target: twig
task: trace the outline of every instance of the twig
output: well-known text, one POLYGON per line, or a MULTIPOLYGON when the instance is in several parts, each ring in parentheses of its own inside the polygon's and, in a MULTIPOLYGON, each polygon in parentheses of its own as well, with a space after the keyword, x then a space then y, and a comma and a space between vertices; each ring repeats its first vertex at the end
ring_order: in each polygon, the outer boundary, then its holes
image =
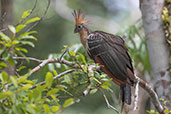
MULTIPOLYGON (((69 69, 71 70, 68 70, 59 74, 52 79, 55 80, 67 74, 71 73, 75 71, 74 69, 69 69)), ((35 88, 39 85, 43 85, 47 82, 44 81, 43 82, 39 82, 41 83, 35 85, 30 88, 31 89, 35 88)))
POLYGON ((90 92, 92 85, 91 83, 90 83, 87 88, 83 93, 84 96, 88 95, 89 91, 90 92))
MULTIPOLYGON (((29 15, 24 18, 18 23, 13 26, 15 27, 22 23, 32 14, 35 9, 37 5, 37 0, 35 0, 35 1, 34 5, 29 14, 29 15)), ((8 28, 4 28, 0 30, 0 32, 2 32, 8 30, 10 28, 6 27, 8 28)))
POLYGON ((139 85, 139 80, 137 78, 136 81, 137 79, 135 87, 134 102, 134 110, 133 108, 134 112, 137 108, 138 110, 138 104, 137 106, 138 102, 138 97, 139 85))
POLYGON ((109 104, 109 102, 105 94, 103 94, 105 100, 108 108, 110 108, 114 110, 119 114, 121 114, 116 108, 109 104))
POLYGON ((59 59, 62 60, 63 56, 65 55, 68 50, 68 46, 66 49, 61 55, 59 59))
POLYGON ((31 27, 26 30, 26 32, 28 32, 33 28, 39 23, 43 20, 44 16, 46 15, 50 5, 50 0, 48 0, 48 3, 46 8, 43 14, 40 18, 40 20, 35 22, 31 27))
POLYGON ((21 59, 19 60, 28 60, 26 59, 30 60, 40 63, 44 61, 42 60, 31 57, 12 57, 13 59, 17 60, 21 59))

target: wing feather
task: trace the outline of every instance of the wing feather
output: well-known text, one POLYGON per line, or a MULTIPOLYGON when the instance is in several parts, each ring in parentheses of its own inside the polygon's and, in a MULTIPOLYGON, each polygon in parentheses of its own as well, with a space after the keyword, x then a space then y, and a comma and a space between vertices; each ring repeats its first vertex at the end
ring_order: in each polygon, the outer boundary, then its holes
POLYGON ((114 36, 114 35, 99 31, 96 31, 90 34, 87 42, 88 44, 88 52, 90 56, 94 61, 95 59, 95 57, 99 57, 104 63, 113 75, 118 79, 124 81, 128 79, 126 78, 130 78, 129 74, 127 70, 127 66, 133 73, 133 70, 132 61, 127 51, 127 49, 124 44, 124 40, 120 37, 118 36, 114 36))

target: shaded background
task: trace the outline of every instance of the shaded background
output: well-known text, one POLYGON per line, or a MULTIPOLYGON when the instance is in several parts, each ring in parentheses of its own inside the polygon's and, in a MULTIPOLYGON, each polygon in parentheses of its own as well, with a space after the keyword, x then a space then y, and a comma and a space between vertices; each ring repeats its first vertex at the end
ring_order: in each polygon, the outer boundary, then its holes
MULTIPOLYGON (((73 33, 74 27, 74 19, 71 13, 72 13, 73 9, 80 9, 87 14, 87 18, 89 21, 89 27, 93 30, 101 30, 115 34, 119 32, 123 31, 130 25, 134 24, 141 16, 139 9, 139 0, 52 0, 50 7, 47 14, 41 22, 33 29, 39 32, 37 35, 38 41, 35 42, 36 48, 28 48, 29 53, 26 55, 37 58, 44 59, 48 58, 48 55, 52 53, 56 53, 63 49, 63 45, 69 45, 79 43, 79 36, 73 33)), ((98 92, 94 95, 89 95, 85 97, 81 97, 81 102, 77 103, 66 109, 61 114, 105 114, 103 113, 110 114, 116 113, 111 109, 107 109, 106 103, 101 93, 98 92)), ((24 11, 32 8, 34 4, 34 0, 14 0, 14 23, 17 23, 21 16, 24 11)), ((114 101, 113 99, 118 99, 119 93, 119 87, 115 86, 116 85, 112 83, 115 94, 109 93, 108 97, 111 104, 115 106, 116 108, 120 108, 120 104, 118 100, 114 101)), ((47 0, 38 0, 37 6, 35 11, 33 12, 33 16, 41 16, 46 8, 47 0)), ((44 78, 41 74, 42 70, 35 74, 35 78, 38 78, 44 80, 44 78)), ((37 65, 34 64, 30 64, 30 69, 37 65)), ((135 44, 136 43, 140 42, 138 41, 135 40, 135 44)))

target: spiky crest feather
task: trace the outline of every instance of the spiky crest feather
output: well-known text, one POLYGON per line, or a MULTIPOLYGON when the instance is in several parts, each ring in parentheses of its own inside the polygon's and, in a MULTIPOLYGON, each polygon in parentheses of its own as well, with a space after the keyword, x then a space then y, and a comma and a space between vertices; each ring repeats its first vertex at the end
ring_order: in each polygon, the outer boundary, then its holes
POLYGON ((76 25, 81 24, 86 25, 87 24, 87 20, 85 18, 85 14, 83 13, 81 13, 80 9, 77 13, 74 9, 74 12, 71 14, 74 16, 75 20, 75 26, 78 26, 76 25))

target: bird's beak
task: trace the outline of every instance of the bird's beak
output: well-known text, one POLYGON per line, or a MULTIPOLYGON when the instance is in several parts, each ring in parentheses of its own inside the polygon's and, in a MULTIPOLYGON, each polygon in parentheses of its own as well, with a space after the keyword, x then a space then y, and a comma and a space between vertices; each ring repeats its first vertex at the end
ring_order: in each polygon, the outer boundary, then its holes
POLYGON ((76 27, 74 30, 74 33, 77 33, 78 31, 78 29, 76 27))

